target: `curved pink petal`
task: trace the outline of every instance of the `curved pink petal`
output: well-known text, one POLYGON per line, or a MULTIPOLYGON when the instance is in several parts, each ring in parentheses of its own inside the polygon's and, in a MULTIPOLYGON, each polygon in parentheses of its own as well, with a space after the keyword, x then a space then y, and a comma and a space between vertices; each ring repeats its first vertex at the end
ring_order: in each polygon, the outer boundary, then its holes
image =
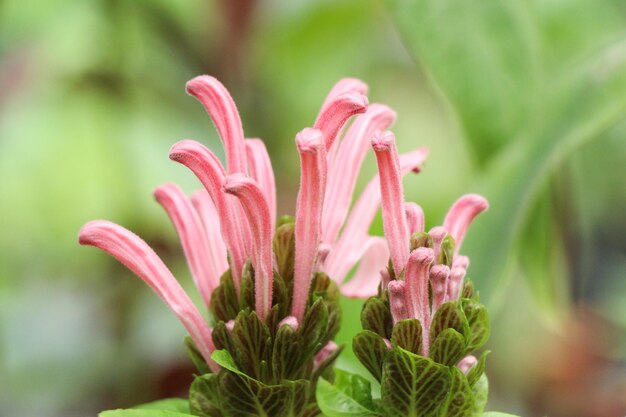
MULTIPOLYGON (((370 226, 380 206, 381 195, 378 174, 372 178, 363 191, 349 214, 346 224, 337 241, 324 263, 324 271, 336 282, 341 283, 354 265, 360 258, 364 250, 362 243, 367 239, 370 226)), ((427 157, 428 153, 427 148, 422 148, 400 155, 400 161, 402 176, 411 172, 419 172, 419 168, 427 157)))
POLYGON ((215 348, 212 339, 211 330, 198 310, 177 281, 155 252, 138 236, 124 228, 108 221, 98 220, 85 224, 79 233, 79 243, 96 247, 108 253, 118 260, 132 271, 154 290, 157 295, 162 299, 177 316, 188 331, 205 360, 214 371, 218 371, 219 367, 211 359, 211 355, 215 348))
POLYGON ((340 130, 350 117, 357 114, 366 112, 368 104, 367 97, 361 94, 352 92, 346 92, 334 97, 322 110, 315 122, 314 127, 322 132, 326 150, 331 148, 340 130))
POLYGON ((215 271, 219 278, 228 268, 227 252, 225 243, 221 234, 219 216, 215 206, 208 193, 204 188, 193 193, 191 197, 191 201, 203 224, 207 238, 209 249, 207 255, 210 263, 215 271))
POLYGON ((451 234, 455 241, 456 246, 454 251, 458 252, 468 228, 471 223, 476 216, 487 209, 489 205, 485 198, 476 194, 469 194, 463 196, 456 201, 450 209, 445 218, 443 227, 451 234))
POLYGON ((242 222, 240 203, 236 197, 224 194, 222 190, 222 185, 225 175, 222 165, 215 155, 208 148, 197 142, 186 139, 173 145, 170 151, 170 159, 180 163, 188 167, 202 183, 208 192, 218 212, 222 235, 226 244, 231 262, 231 269, 236 287, 238 288, 243 267, 248 259, 244 240, 245 232, 243 226, 248 223, 242 222))
POLYGON ((463 280, 466 274, 466 269, 461 267, 454 267, 451 269, 446 292, 446 301, 451 301, 458 300, 459 298, 463 280))
POLYGON ((252 239, 253 246, 252 261, 255 273, 255 296, 256 310, 260 319, 264 321, 272 306, 273 275, 272 262, 272 229, 268 204, 263 193, 256 182, 243 174, 234 174, 226 177, 223 183, 224 191, 239 198, 251 229, 254 239, 252 239))
POLYGON ((448 233, 444 227, 440 226, 436 226, 429 230, 429 234, 432 238, 435 257, 435 263, 438 262, 440 254, 441 246, 444 239, 448 233))
POLYGON ((425 218, 423 210, 417 203, 412 202, 408 202, 404 204, 405 213, 407 221, 407 226, 410 234, 418 232, 423 232, 425 225, 425 218))
MULTIPOLYGON (((405 280, 407 287, 407 308, 410 316, 418 319, 421 323, 424 330, 424 334, 428 333, 431 318, 429 300, 429 273, 430 267, 434 260, 434 254, 431 248, 421 247, 411 252, 408 262, 405 275, 405 280)), ((423 345, 427 346, 427 342, 423 345)))
POLYGON ((275 228, 277 211, 276 204, 276 190, 274 173, 272 167, 270 158, 264 143, 259 139, 246 139, 246 145, 247 159, 250 176, 256 180, 266 198, 269 208, 271 220, 272 231, 275 228))
POLYGON ((407 290, 406 282, 399 280, 393 280, 388 285, 390 301, 390 308, 394 324, 402 320, 410 318, 407 308, 406 296, 407 290))
POLYGON ((470 370, 472 368, 478 363, 478 361, 476 357, 472 355, 468 355, 459 361, 456 366, 465 374, 467 374, 470 370))
POLYGON ((242 124, 237 108, 231 96, 227 90, 216 78, 207 75, 203 75, 194 78, 187 83, 186 87, 186 91, 200 101, 212 119, 215 125, 224 146, 227 160, 228 172, 233 173, 237 172, 246 173, 246 157, 242 124))
POLYGON ((300 156, 301 166, 300 188, 297 199, 295 221, 295 244, 296 256, 294 268, 294 284, 292 313, 298 320, 302 321, 307 302, 310 283, 316 268, 321 232, 321 223, 327 172, 327 163, 323 136, 320 130, 307 128, 296 135, 296 142, 300 156))
POLYGON ((364 158, 369 148, 369 142, 374 132, 389 128, 395 120, 396 115, 394 111, 388 107, 380 104, 372 104, 365 113, 357 117, 348 130, 343 140, 340 144, 332 164, 329 168, 328 181, 323 216, 322 241, 326 243, 334 243, 347 215, 353 195, 358 175, 364 158))
POLYGON ((364 245, 366 248, 354 276, 345 284, 341 286, 341 293, 345 296, 351 298, 366 298, 371 297, 377 294, 379 285, 381 281, 381 270, 385 270, 389 260, 389 251, 386 240, 380 237, 371 237, 364 245))
POLYGON ((392 132, 377 132, 372 139, 372 146, 376 155, 379 172, 384 232, 390 249, 392 263, 396 276, 400 277, 406 265, 409 255, 409 235, 404 208, 404 197, 402 183, 402 177, 399 159, 395 143, 395 138, 392 132))
POLYGON ((434 314, 445 300, 447 292, 448 280, 450 273, 450 268, 446 265, 441 264, 432 266, 430 273, 430 279, 432 291, 432 312, 434 314))
POLYGON ((368 94, 368 85, 361 80, 355 78, 347 77, 338 81, 331 89, 324 101, 321 109, 320 113, 329 105, 335 97, 343 93, 352 92, 364 95, 368 94))
POLYGON ((204 227, 201 220, 187 196, 177 185, 169 183, 159 186, 154 192, 155 199, 164 208, 172 222, 179 236, 194 282, 204 301, 206 306, 210 306, 211 296, 214 289, 219 285, 220 275, 216 269, 211 265, 207 256, 210 250, 204 227))

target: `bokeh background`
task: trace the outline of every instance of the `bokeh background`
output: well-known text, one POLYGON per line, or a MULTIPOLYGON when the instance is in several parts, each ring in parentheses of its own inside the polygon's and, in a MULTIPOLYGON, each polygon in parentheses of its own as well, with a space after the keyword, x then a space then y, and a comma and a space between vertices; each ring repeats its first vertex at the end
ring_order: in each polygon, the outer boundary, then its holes
MULTIPOLYGON (((490 408, 526 416, 617 417, 626 415, 626 59, 626 3, 622 0, 346 0, 338 1, 168 0, 0 0, 0 416, 93 416, 101 409, 127 406, 167 396, 184 395, 193 369, 182 348, 183 328, 147 287, 111 258, 96 250, 77 246, 76 235, 83 222, 104 217, 131 228, 149 241, 191 293, 190 279, 173 228, 150 194, 155 186, 173 180, 189 191, 199 186, 189 171, 167 159, 169 146, 181 138, 195 138, 222 152, 214 128, 199 103, 184 94, 184 82, 201 72, 215 75, 227 85, 239 106, 247 135, 262 137, 268 145, 279 182, 279 202, 282 213, 293 211, 299 163, 293 142, 296 131, 311 124, 328 89, 342 76, 357 76, 370 84, 370 101, 391 105, 399 115, 395 130, 401 151, 427 145, 432 151, 423 173, 405 179, 406 198, 420 202, 427 214, 427 226, 439 225, 449 205, 463 192, 484 192, 492 207, 472 228, 463 250, 472 260, 470 272, 491 312, 493 324, 488 371, 491 387, 490 408)), ((346 318, 340 339, 347 343, 358 328, 359 302, 345 300, 346 318)), ((360 178, 361 186, 376 171, 371 154, 360 178)), ((347 348, 338 366, 359 369, 347 348)), ((373 229, 381 233, 380 218, 373 229)))

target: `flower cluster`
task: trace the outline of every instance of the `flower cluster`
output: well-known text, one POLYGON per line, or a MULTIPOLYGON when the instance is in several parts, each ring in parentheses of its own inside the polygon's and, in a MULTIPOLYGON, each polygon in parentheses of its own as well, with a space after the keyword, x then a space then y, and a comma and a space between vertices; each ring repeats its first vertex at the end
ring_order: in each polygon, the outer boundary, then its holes
MULTIPOLYGON (((277 219, 274 174, 265 145, 258 139, 246 139, 235 103, 223 85, 211 76, 200 76, 187 83, 187 92, 200 101, 215 124, 225 150, 226 166, 205 146, 189 139, 177 143, 170 149, 170 158, 191 170, 205 188, 188 197, 176 184, 159 186, 153 194, 169 216, 179 236, 195 284, 212 316, 212 327, 155 252, 135 234, 111 222, 99 220, 86 224, 79 233, 80 244, 95 246, 111 254, 147 283, 178 317, 192 337, 187 346, 202 375, 196 379, 190 392, 191 408, 195 415, 226 416, 257 415, 316 415, 315 383, 340 352, 332 340, 339 326, 338 285, 345 296, 366 297, 378 294, 381 270, 387 265, 390 254, 396 275, 400 275, 409 259, 407 246, 401 255, 399 241, 409 242, 405 217, 396 225, 397 210, 405 211, 397 199, 401 175, 418 171, 428 152, 423 148, 398 156, 389 135, 378 133, 392 126, 396 114, 383 104, 368 104, 366 84, 356 79, 342 79, 331 89, 312 127, 298 133, 295 140, 302 165, 295 217, 277 219), (379 178, 373 178, 353 206, 352 202, 357 177, 372 137, 381 168, 379 178), (369 236, 368 230, 382 201, 387 239, 369 236), (347 284, 342 284, 349 272, 362 259, 355 274, 347 284), (346 122, 357 115, 348 127, 346 122)), ((411 221, 419 221, 415 211, 411 221)))

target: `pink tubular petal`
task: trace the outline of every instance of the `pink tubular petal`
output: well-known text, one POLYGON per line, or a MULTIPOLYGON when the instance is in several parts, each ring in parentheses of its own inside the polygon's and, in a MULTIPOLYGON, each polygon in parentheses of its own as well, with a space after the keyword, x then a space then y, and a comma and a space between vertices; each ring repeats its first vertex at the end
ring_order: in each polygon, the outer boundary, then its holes
POLYGON ((237 198, 223 193, 221 188, 225 174, 222 165, 214 154, 204 146, 197 142, 189 140, 183 140, 173 145, 170 151, 170 159, 185 165, 192 171, 205 187, 215 206, 219 216, 221 232, 227 247, 232 266, 231 270, 236 287, 238 288, 243 267, 247 259, 246 249, 244 241, 245 232, 243 226, 247 225, 242 220, 240 214, 241 209, 237 198))
POLYGON ((390 308, 393 319, 394 324, 402 320, 410 318, 407 308, 406 301, 406 296, 407 290, 405 281, 393 280, 388 285, 390 301, 390 308))
POLYGON ((262 140, 258 139, 246 139, 246 145, 247 159, 250 176, 256 180, 264 194, 268 203, 270 213, 272 230, 275 230, 276 220, 276 190, 274 174, 268 152, 262 140))
POLYGON ((453 266, 454 267, 459 267, 464 269, 467 270, 469 266, 469 258, 465 256, 462 256, 458 255, 454 257, 453 266))
POLYGON ((214 269, 217 276, 220 277, 228 268, 227 253, 225 244, 220 231, 220 222, 218 214, 214 204, 206 190, 202 189, 193 193, 191 197, 191 201, 203 224, 206 235, 209 248, 207 255, 209 259, 209 263, 214 269))
POLYGON ((320 113, 322 113, 326 107, 328 107, 336 96, 340 95, 347 92, 352 92, 364 95, 366 95, 368 91, 368 86, 362 81, 358 79, 354 78, 343 78, 336 83, 332 88, 328 94, 322 106, 320 113))
MULTIPOLYGON (((411 317, 416 318, 421 322, 425 339, 429 331, 431 317, 430 313, 428 284, 429 280, 429 269, 434 260, 434 254, 433 249, 422 247, 411 252, 408 262, 405 276, 405 280, 407 288, 406 295, 408 312, 411 317)), ((425 341, 424 346, 428 346, 427 339, 425 341)))
POLYGON ((363 245, 366 247, 360 263, 357 270, 351 280, 345 284, 341 286, 341 293, 345 296, 351 298, 367 298, 376 295, 381 281, 381 270, 385 270, 389 259, 389 250, 385 239, 380 237, 372 237, 363 245))
POLYGON ((368 104, 367 97, 361 94, 352 92, 346 92, 334 97, 322 110, 314 124, 314 128, 322 131, 326 150, 331 148, 340 130, 350 117, 356 114, 362 113, 366 111, 368 104))
POLYGON ((463 280, 466 274, 466 269, 461 267, 453 267, 450 272, 450 274, 446 291, 446 297, 445 301, 451 301, 458 300, 463 280))
POLYGON ((451 234, 455 241, 456 247, 455 251, 458 252, 468 228, 471 223, 476 216, 487 209, 489 205, 485 198, 476 194, 469 194, 463 196, 456 201, 448 212, 444 221, 444 228, 451 234))
POLYGON ((440 254, 441 245, 444 239, 448 233, 445 228, 441 226, 437 226, 432 228, 429 233, 432 238, 433 242, 433 246, 435 257, 435 262, 437 262, 439 258, 440 254))
POLYGON ((201 220, 189 199, 176 184, 166 184, 157 188, 154 192, 155 199, 164 208, 171 220, 179 236, 194 281, 207 307, 210 303, 212 292, 219 284, 220 276, 212 264, 211 265, 207 256, 210 250, 205 230, 201 220))
POLYGON ((468 375, 467 374, 470 370, 472 368, 478 363, 478 361, 476 357, 472 355, 469 355, 465 357, 456 365, 464 374, 468 375))
POLYGON ((432 312, 434 314, 445 300, 450 272, 450 268, 446 265, 434 265, 430 271, 430 279, 432 291, 432 312))
POLYGON ((205 320, 174 277, 155 252, 138 236, 124 228, 108 221, 98 220, 85 224, 79 233, 79 243, 96 247, 108 253, 127 267, 145 282, 170 308, 174 312, 185 327, 194 341, 200 352, 213 371, 219 371, 219 366, 211 360, 211 355, 215 348, 212 340, 211 331, 205 320))
POLYGON ((314 369, 316 369, 326 361, 332 355, 338 350, 338 346, 335 342, 331 340, 315 355, 314 360, 314 369))
POLYGON ((234 195, 239 198, 251 229, 253 246, 252 261, 255 273, 255 299, 257 315, 264 322, 272 305, 273 273, 272 264, 272 229, 268 204, 263 193, 256 182, 243 174, 233 174, 226 177, 223 183, 224 192, 234 195))
POLYGON ((187 93, 198 99, 202 104, 214 122, 225 149, 228 165, 228 172, 233 173, 237 172, 246 173, 246 157, 242 124, 237 108, 231 96, 227 90, 216 78, 206 75, 201 75, 189 81, 186 86, 187 93))
POLYGON ((299 326, 298 320, 293 316, 287 316, 279 322, 278 327, 279 328, 283 326, 283 325, 287 325, 293 329, 293 330, 297 330, 299 326))
POLYGON ((395 136, 390 132, 379 132, 372 138, 372 146, 375 152, 379 170, 380 188, 381 189, 383 222, 385 234, 390 250, 392 263, 396 276, 400 277, 404 269, 409 256, 409 234, 404 209, 404 198, 402 185, 400 164, 395 143, 395 136))
MULTIPOLYGON (((375 217, 380 205, 381 197, 379 176, 377 174, 368 184, 352 209, 341 235, 325 262, 324 267, 325 272, 336 282, 341 283, 354 265, 361 257, 364 251, 364 246, 362 242, 368 238, 368 232, 372 222, 375 217)), ((400 160, 402 176, 411 172, 419 172, 419 166, 424 162, 428 153, 424 147, 420 149, 401 155, 400 160)))
POLYGON ((306 128, 295 136, 301 162, 301 171, 300 188, 297 200, 295 220, 295 245, 296 255, 294 269, 294 285, 292 311, 292 315, 301 321, 304 315, 311 280, 315 271, 321 234, 321 223, 327 172, 327 166, 325 149, 322 132, 316 129, 306 128))
POLYGON ((404 205, 407 222, 408 229, 410 234, 418 232, 423 232, 425 224, 425 218, 423 210, 417 203, 409 202, 404 205))
POLYGON ((369 147, 369 141, 375 131, 387 129, 393 124, 396 116, 395 112, 386 106, 379 104, 372 104, 363 115, 358 116, 348 130, 344 139, 340 144, 335 158, 329 169, 328 181, 323 218, 322 241, 326 243, 334 243, 347 215, 352 198, 359 170, 369 147))

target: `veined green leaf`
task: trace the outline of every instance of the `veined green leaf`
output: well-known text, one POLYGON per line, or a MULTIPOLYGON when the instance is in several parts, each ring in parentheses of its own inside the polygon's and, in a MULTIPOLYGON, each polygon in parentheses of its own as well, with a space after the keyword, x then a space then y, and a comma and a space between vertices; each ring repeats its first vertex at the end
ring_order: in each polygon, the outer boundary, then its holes
POLYGON ((320 408, 325 415, 329 417, 354 417, 381 416, 376 411, 371 395, 371 389, 369 381, 356 374, 352 374, 348 372, 337 369, 335 383, 333 384, 323 379, 318 382, 316 397, 320 408))
POLYGON ((174 412, 189 413, 190 411, 189 402, 187 399, 177 398, 168 398, 147 403, 143 404, 133 407, 133 409, 142 409, 159 410, 176 411, 174 412))

